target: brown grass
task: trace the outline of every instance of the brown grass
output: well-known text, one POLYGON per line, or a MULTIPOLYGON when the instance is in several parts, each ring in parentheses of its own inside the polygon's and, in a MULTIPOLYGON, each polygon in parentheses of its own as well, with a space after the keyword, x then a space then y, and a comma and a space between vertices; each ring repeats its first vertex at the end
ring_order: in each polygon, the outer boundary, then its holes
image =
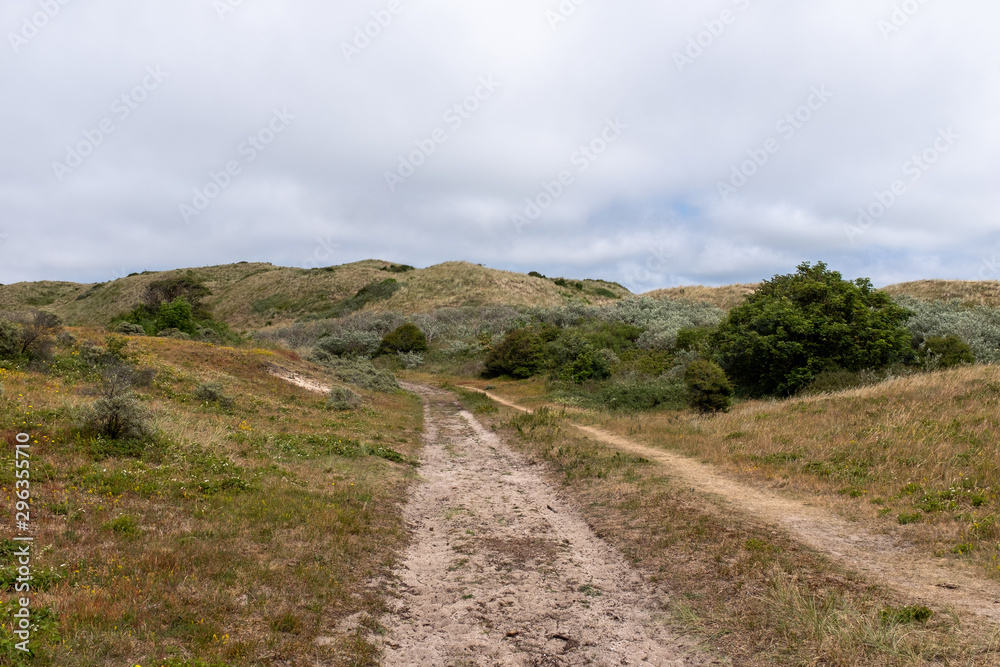
POLYGON ((896 284, 881 288, 893 297, 905 295, 926 301, 950 300, 957 299, 968 305, 982 305, 992 307, 1000 307, 1000 281, 957 281, 935 280, 921 280, 911 282, 896 284))
MULTIPOLYGON (((674 483, 658 466, 588 439, 564 425, 561 413, 544 412, 531 416, 517 415, 502 407, 495 413, 480 409, 476 410, 532 460, 546 462, 553 483, 561 484, 599 536, 613 544, 627 556, 662 597, 671 622, 682 632, 697 633, 736 665, 831 665, 844 666, 957 664, 998 665, 996 650, 1000 648, 995 631, 962 625, 956 618, 940 611, 926 623, 905 623, 883 620, 883 613, 920 603, 872 585, 800 545, 781 532, 715 505, 711 500, 674 483)), ((482 408, 483 396, 464 397, 472 409, 482 408)))
POLYGON ((643 296, 660 299, 691 301, 696 302, 708 302, 724 310, 728 310, 742 303, 747 296, 759 287, 759 282, 750 284, 738 284, 716 287, 688 286, 662 289, 644 293, 643 296))
MULTIPOLYGON (((174 340, 134 338, 129 347, 142 364, 158 370, 153 386, 139 393, 156 415, 160 443, 140 458, 97 458, 73 426, 80 407, 94 400, 82 392, 90 383, 71 358, 50 374, 14 369, 0 371, 0 438, 9 443, 19 431, 30 432, 35 442, 32 516, 39 545, 50 545, 32 562, 36 572, 52 570, 62 575, 49 590, 35 594, 33 610, 49 610, 55 620, 34 639, 39 655, 32 664, 79 666, 161 665, 170 657, 238 665, 378 664, 375 648, 337 624, 358 613, 375 617, 384 610, 383 597, 370 583, 389 571, 408 537, 399 505, 415 475, 412 466, 361 453, 387 447, 411 458, 419 452, 422 412, 418 398, 404 394, 366 394, 362 411, 327 412, 324 396, 309 393, 269 375, 267 365, 279 359, 283 366, 322 377, 320 369, 264 350, 242 350, 174 340), (217 381, 236 404, 231 410, 192 399, 195 386, 217 381), (355 445, 354 454, 326 453, 344 443, 355 445), (123 520, 135 522, 136 534, 113 528, 123 520)), ((12 508, 12 462, 7 455, 0 470, 0 498, 12 508)), ((78 337, 103 339, 103 333, 76 330, 78 337)))

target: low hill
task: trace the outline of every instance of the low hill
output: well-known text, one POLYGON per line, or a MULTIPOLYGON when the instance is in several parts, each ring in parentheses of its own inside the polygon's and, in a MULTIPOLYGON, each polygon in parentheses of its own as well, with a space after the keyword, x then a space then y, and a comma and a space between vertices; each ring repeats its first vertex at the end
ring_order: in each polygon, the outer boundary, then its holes
POLYGON ((697 302, 707 302, 724 310, 728 310, 742 303, 746 296, 753 292, 759 286, 759 282, 750 284, 738 284, 716 287, 694 286, 685 286, 655 290, 641 295, 657 299, 682 300, 697 302))
POLYGON ((202 284, 212 292, 204 301, 215 317, 238 329, 253 329, 336 314, 338 306, 366 287, 389 280, 397 281, 390 296, 362 305, 375 311, 424 312, 447 306, 509 305, 514 306, 555 306, 572 303, 604 303, 632 295, 619 284, 596 280, 569 280, 545 278, 488 268, 465 262, 449 262, 422 269, 396 265, 376 259, 359 262, 310 270, 276 266, 266 263, 246 263, 137 274, 106 283, 88 284, 41 282, 0 286, 0 311, 39 306, 58 314, 69 324, 79 326, 102 326, 139 305, 148 286, 158 280, 185 278, 202 284))
POLYGON ((990 307, 1000 307, 1000 281, 959 281, 937 280, 921 280, 887 286, 882 289, 894 297, 905 295, 926 301, 958 300, 968 305, 982 305, 990 307))

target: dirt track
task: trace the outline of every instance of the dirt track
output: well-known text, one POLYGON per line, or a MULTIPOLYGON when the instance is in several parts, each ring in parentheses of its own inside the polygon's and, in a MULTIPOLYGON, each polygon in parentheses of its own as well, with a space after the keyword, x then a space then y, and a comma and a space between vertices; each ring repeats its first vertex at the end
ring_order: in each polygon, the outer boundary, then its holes
POLYGON ((594 535, 585 522, 543 480, 540 474, 456 404, 451 394, 416 385, 406 385, 425 400, 425 446, 419 483, 406 508, 406 517, 414 533, 413 542, 397 574, 396 612, 383 621, 386 625, 384 665, 706 665, 724 663, 700 651, 695 642, 674 635, 662 621, 664 601, 651 595, 639 576, 616 551, 594 535))
MULTIPOLYGON (((1000 586, 957 564, 931 559, 891 537, 873 534, 825 510, 791 498, 734 481, 709 466, 679 455, 633 442, 625 438, 594 427, 573 425, 594 439, 660 463, 680 482, 700 492, 714 495, 737 512, 743 512, 785 529, 793 538, 890 587, 905 593, 911 598, 936 607, 948 607, 1000 623, 1000 586)), ((485 394, 499 403, 524 412, 528 410, 489 392, 467 387, 485 394)))

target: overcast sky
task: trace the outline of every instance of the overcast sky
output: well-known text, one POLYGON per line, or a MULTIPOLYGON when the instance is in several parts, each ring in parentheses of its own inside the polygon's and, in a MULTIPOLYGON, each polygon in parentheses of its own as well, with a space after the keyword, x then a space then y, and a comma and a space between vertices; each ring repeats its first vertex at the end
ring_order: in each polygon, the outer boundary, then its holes
POLYGON ((375 258, 421 266, 458 259, 511 270, 619 281, 636 292, 683 284, 750 282, 793 270, 802 261, 823 260, 849 277, 868 276, 878 285, 923 278, 1000 279, 1000 64, 996 38, 1000 7, 994 0, 723 0, 689 3, 642 0, 359 0, 345 3, 308 0, 6 0, 0 9, 0 134, 0 283, 47 279, 95 282, 138 271, 249 261, 311 267, 375 258))

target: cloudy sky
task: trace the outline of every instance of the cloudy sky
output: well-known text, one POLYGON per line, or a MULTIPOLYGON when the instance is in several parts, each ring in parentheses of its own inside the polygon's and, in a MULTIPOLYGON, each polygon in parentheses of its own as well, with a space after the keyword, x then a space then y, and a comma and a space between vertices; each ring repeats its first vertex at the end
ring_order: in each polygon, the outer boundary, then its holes
POLYGON ((637 292, 673 285, 748 282, 793 270, 802 261, 823 260, 849 277, 870 276, 877 285, 922 278, 1000 279, 1000 64, 995 43, 1000 7, 994 0, 714 0, 703 2, 567 0, 148 0, 6 0, 0 10, 0 135, 0 283, 45 279, 102 282, 136 271, 248 261, 311 267, 375 258, 421 266, 461 259, 497 268, 618 281, 637 292))

